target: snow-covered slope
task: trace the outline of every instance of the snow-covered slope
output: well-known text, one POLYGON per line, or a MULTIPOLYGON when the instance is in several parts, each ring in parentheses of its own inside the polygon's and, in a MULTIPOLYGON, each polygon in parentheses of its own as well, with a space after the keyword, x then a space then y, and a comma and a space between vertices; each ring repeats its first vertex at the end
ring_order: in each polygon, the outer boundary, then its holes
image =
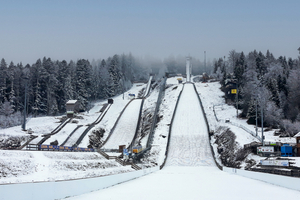
POLYGON ((232 200, 237 199, 270 199, 270 194, 277 199, 287 198, 294 198, 300 195, 300 192, 276 186, 262 182, 226 173, 219 170, 214 164, 209 147, 208 134, 206 125, 202 115, 201 108, 191 84, 185 84, 172 127, 170 148, 166 166, 160 171, 138 179, 102 190, 71 198, 69 200, 98 199, 130 199, 140 197, 143 199, 228 199, 232 200), (131 192, 134 187, 134 193, 131 192))
POLYGON ((84 152, 86 153, 78 152, 75 153, 71 152, 58 152, 32 151, 10 151, 0 150, 0 184, 11 183, 37 182, 44 181, 52 181, 73 179, 84 178, 108 175, 132 171, 129 165, 124 167, 113 160, 106 160, 104 157, 97 153, 84 152))
POLYGON ((177 166, 193 166, 210 165, 214 165, 214 162, 209 145, 208 130, 205 122, 197 95, 192 84, 184 84, 184 86, 178 105, 172 126, 171 136, 169 150, 166 166, 174 165, 177 166))
POLYGON ((126 145, 127 148, 129 144, 130 144, 134 136, 136 130, 140 107, 142 102, 142 99, 135 99, 128 105, 121 117, 111 136, 102 148, 109 149, 118 149, 120 144, 121 145, 126 145))

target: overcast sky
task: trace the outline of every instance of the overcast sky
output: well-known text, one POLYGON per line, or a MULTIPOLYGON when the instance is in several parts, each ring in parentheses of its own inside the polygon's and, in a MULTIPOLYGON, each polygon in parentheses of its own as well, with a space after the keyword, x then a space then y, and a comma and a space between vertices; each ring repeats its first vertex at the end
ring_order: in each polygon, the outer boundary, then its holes
POLYGON ((251 0, 247 1, 239 0, 146 0, 0 0, 0 31, 0 58, 4 58, 8 64, 11 60, 15 63, 32 64, 39 58, 48 57, 54 60, 75 60, 79 58, 92 59, 106 58, 115 54, 130 53, 136 56, 150 55, 156 57, 163 58, 173 55, 190 55, 204 61, 204 51, 207 51, 207 60, 227 56, 230 50, 243 51, 247 53, 255 49, 264 53, 269 49, 275 57, 282 56, 296 58, 300 54, 297 50, 300 46, 300 0, 251 0))

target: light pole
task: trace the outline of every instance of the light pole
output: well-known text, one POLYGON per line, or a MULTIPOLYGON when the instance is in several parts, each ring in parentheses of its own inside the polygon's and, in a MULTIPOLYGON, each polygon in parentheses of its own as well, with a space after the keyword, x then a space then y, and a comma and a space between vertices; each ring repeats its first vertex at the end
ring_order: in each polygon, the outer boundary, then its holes
POLYGON ((256 137, 258 134, 258 130, 257 125, 258 127, 257 114, 258 116, 257 109, 257 96, 256 98, 256 137))
POLYGON ((27 107, 27 78, 24 80, 26 80, 25 87, 25 93, 24 108, 24 114, 23 119, 22 130, 25 131, 26 131, 26 121, 27 107))
POLYGON ((206 74, 206 51, 204 51, 204 69, 205 67, 204 71, 206 74))
POLYGON ((263 107, 261 104, 261 120, 262 134, 262 145, 265 146, 264 143, 264 136, 263 123, 263 107))
POLYGON ((237 85, 236 89, 237 87, 236 92, 237 92, 236 95, 236 109, 237 119, 238 117, 238 78, 237 80, 236 87, 237 85))

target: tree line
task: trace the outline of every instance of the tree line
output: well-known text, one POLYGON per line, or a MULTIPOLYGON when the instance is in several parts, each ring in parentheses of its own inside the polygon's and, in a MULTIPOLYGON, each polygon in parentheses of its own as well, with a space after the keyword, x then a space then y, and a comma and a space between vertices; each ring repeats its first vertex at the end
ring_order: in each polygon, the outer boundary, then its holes
POLYGON ((21 115, 24 110, 25 102, 26 97, 27 114, 34 116, 43 115, 56 115, 64 113, 66 110, 65 105, 68 100, 75 99, 80 101, 80 110, 84 111, 88 109, 91 101, 99 99, 105 99, 121 93, 129 89, 134 81, 146 81, 151 70, 141 64, 141 62, 130 54, 127 55, 123 54, 121 55, 115 55, 109 58, 90 62, 85 59, 80 59, 75 62, 71 60, 70 62, 64 61, 54 61, 49 58, 38 59, 34 64, 23 66, 21 62, 15 65, 12 61, 9 65, 3 58, 0 64, 0 119, 1 117, 0 127, 7 127, 19 124, 21 123, 21 115))
POLYGON ((278 129, 286 136, 292 136, 300 131, 300 57, 297 59, 287 58, 283 56, 276 58, 268 51, 264 54, 255 50, 246 55, 242 52, 237 52, 233 50, 229 52, 228 59, 220 58, 214 62, 214 74, 215 78, 219 79, 222 85, 222 89, 225 93, 225 98, 236 106, 235 102, 238 101, 237 105, 242 112, 239 117, 246 118, 248 123, 252 124, 256 124, 256 110, 258 117, 258 125, 261 126, 261 120, 263 117, 263 125, 278 129), (231 94, 229 90, 233 88, 237 88, 238 96, 231 94))

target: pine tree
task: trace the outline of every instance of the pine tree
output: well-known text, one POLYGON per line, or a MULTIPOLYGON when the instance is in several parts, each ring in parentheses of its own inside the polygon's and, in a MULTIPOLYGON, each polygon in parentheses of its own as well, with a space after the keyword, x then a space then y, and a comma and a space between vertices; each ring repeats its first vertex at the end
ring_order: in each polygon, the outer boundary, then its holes
POLYGON ((91 66, 89 62, 87 60, 81 59, 82 60, 78 60, 76 66, 76 82, 77 100, 81 101, 80 102, 80 110, 85 111, 88 104, 88 100, 90 96, 90 93, 89 93, 91 89, 90 87, 91 83, 91 66))
POLYGON ((6 95, 7 84, 6 86, 7 78, 7 65, 4 59, 2 59, 0 65, 0 103, 2 103, 7 100, 6 96, 7 94, 6 95))

